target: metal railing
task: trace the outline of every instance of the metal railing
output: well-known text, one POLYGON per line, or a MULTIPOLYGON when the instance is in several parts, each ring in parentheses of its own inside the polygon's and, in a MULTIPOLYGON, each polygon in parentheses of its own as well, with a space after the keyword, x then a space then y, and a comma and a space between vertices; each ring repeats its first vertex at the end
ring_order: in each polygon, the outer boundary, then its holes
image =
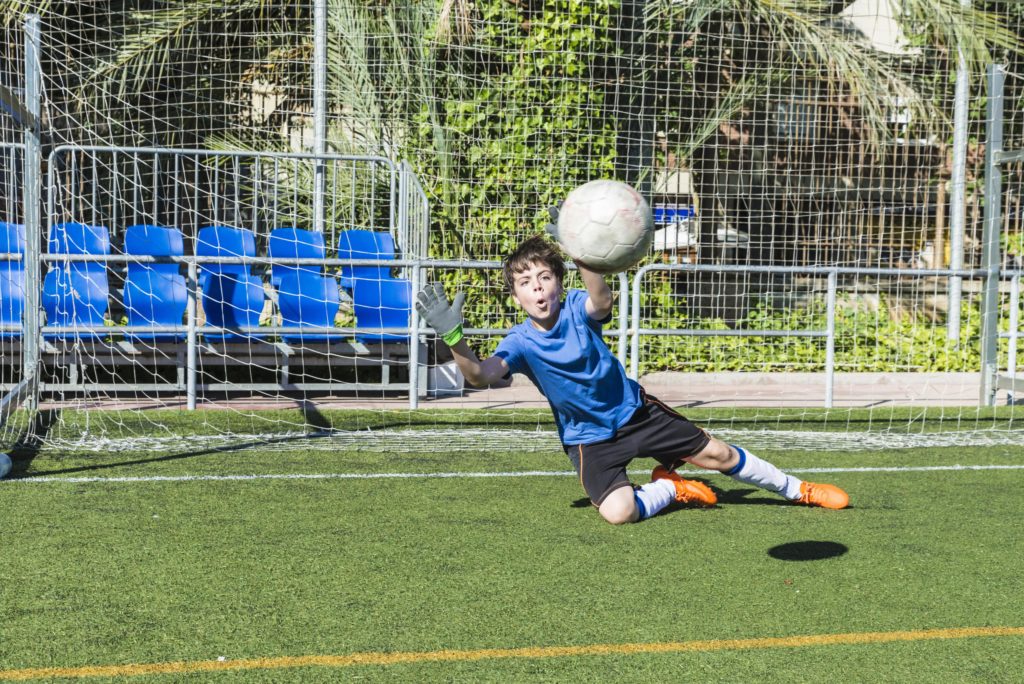
MULTIPOLYGON (((895 269, 840 267, 754 267, 671 264, 652 264, 639 269, 629 278, 624 274, 617 274, 618 325, 603 332, 613 343, 618 358, 633 379, 639 379, 639 367, 642 360, 641 341, 644 337, 665 336, 693 337, 818 338, 824 343, 825 407, 833 407, 837 330, 836 321, 838 296, 843 292, 839 281, 845 277, 894 278, 898 279, 953 278, 986 282, 992 273, 984 269, 895 269), (651 299, 644 286, 650 277, 659 272, 770 274, 821 278, 825 280, 823 325, 800 329, 710 329, 695 327, 644 327, 642 313, 651 299)), ((322 269, 343 266, 382 266, 406 269, 412 275, 410 285, 413 295, 420 289, 429 270, 500 270, 501 262, 417 259, 272 259, 268 257, 212 257, 198 256, 164 257, 121 255, 80 255, 46 254, 40 256, 44 263, 96 262, 105 264, 142 263, 174 263, 186 265, 188 302, 184 324, 171 326, 107 325, 42 326, 41 335, 101 334, 107 336, 142 334, 185 334, 186 343, 186 391, 189 406, 194 408, 198 392, 199 356, 203 347, 202 336, 228 333, 269 337, 293 334, 329 334, 340 341, 360 335, 397 335, 409 338, 409 406, 416 409, 423 388, 419 386, 421 372, 427 367, 419 352, 433 332, 422 324, 415 307, 411 307, 408 327, 372 328, 357 326, 319 328, 272 325, 225 328, 199 323, 198 269, 208 264, 315 266, 322 269)), ((1013 374, 1017 362, 1016 345, 1021 336, 1019 312, 1021 271, 1007 271, 998 275, 1005 282, 1009 298, 1009 329, 997 336, 1010 341, 1006 368, 1013 374)), ((469 337, 494 337, 508 334, 508 328, 465 328, 469 337)), ((1020 391, 1020 387, 1003 383, 998 388, 1020 391)), ((4 331, 17 331, 19 326, 3 326, 4 331)), ((0 258, 21 259, 20 255, 12 254, 0 258)), ((338 382, 335 389, 344 390, 346 384, 338 382)))
MULTIPOLYGON (((189 272, 186 279, 187 305, 184 322, 180 325, 42 325, 40 332, 42 336, 71 335, 131 336, 141 334, 181 334, 185 336, 185 375, 187 407, 195 409, 198 393, 198 359, 201 345, 200 336, 228 333, 253 336, 278 336, 298 333, 332 335, 340 341, 360 335, 395 335, 409 337, 409 379, 408 388, 410 408, 417 408, 420 393, 419 381, 422 364, 419 358, 420 346, 432 331, 422 325, 415 307, 410 309, 410 321, 407 327, 370 328, 363 326, 304 327, 267 325, 224 328, 206 324, 200 325, 198 319, 200 294, 198 272, 201 266, 207 264, 232 265, 274 265, 332 267, 382 266, 408 269, 412 275, 411 290, 414 296, 420 289, 424 271, 430 269, 459 270, 496 270, 501 268, 501 262, 487 261, 472 262, 453 260, 395 259, 334 259, 195 256, 165 257, 130 255, 44 254, 39 258, 45 263, 92 263, 115 264, 131 263, 148 264, 165 263, 184 264, 189 272)), ((618 327, 604 331, 605 336, 617 339, 617 355, 621 363, 626 364, 627 329, 629 304, 628 280, 625 274, 619 274, 617 278, 620 301, 618 327)), ((506 335, 507 328, 466 328, 466 335, 484 337, 506 335)), ((0 326, 0 332, 21 332, 21 326, 0 326)), ((252 385, 237 383, 238 390, 248 389, 252 385)), ((10 254, 0 258, 21 259, 20 255, 10 254)), ((133 383, 124 383, 124 390, 134 389, 133 383)), ((345 390, 346 384, 338 382, 335 389, 345 390)), ((567 264, 567 269, 574 270, 574 264, 567 264)), ((40 389, 47 390, 44 383, 40 389)))
POLYGON ((371 155, 343 155, 225 150, 64 145, 54 148, 48 157, 47 190, 48 226, 70 221, 109 226, 113 235, 131 224, 175 225, 189 238, 203 225, 222 224, 244 226, 260 238, 277 226, 315 225, 311 202, 318 165, 322 165, 326 194, 323 211, 327 218, 326 233, 357 227, 391 231, 403 253, 416 254, 415 247, 425 244, 427 224, 422 217, 426 197, 416 179, 388 158, 371 155), (418 207, 415 214, 399 212, 400 203, 418 207))
POLYGON ((1019 303, 1020 273, 1016 271, 1001 270, 1002 252, 1000 242, 1002 219, 1002 165, 1024 161, 1024 150, 1007 151, 1003 149, 1003 113, 1006 67, 1002 65, 990 65, 987 76, 988 92, 986 129, 984 193, 985 197, 982 245, 982 267, 987 275, 982 304, 981 367, 982 377, 980 402, 984 405, 994 405, 996 393, 999 389, 1007 389, 1012 393, 1024 390, 1024 382, 1016 380, 1016 345, 1019 324, 1017 307, 1019 303), (1010 353, 1008 360, 1008 375, 1000 375, 998 368, 998 348, 999 298, 998 281, 1005 276, 1011 276, 1010 353))
POLYGON ((831 408, 834 402, 834 380, 836 369, 836 319, 839 276, 854 276, 912 278, 940 277, 968 279, 984 279, 991 275, 989 271, 978 269, 906 269, 851 267, 796 267, 654 264, 639 268, 632 281, 632 303, 630 333, 629 376, 639 380, 640 336, 685 336, 767 338, 819 338, 825 341, 825 358, 824 362, 825 386, 824 407, 831 408), (726 273, 818 276, 826 278, 825 313, 825 327, 813 329, 748 329, 710 330, 702 328, 645 328, 641 326, 642 286, 645 277, 654 272, 726 273))

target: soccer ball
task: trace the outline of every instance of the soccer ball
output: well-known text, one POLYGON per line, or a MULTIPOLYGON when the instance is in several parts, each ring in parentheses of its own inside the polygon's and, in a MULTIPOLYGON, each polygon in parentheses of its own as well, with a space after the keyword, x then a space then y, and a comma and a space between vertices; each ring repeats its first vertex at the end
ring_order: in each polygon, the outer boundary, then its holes
POLYGON ((654 233, 654 223, 652 213, 647 202, 635 189, 624 183, 612 180, 595 180, 578 187, 569 193, 559 212, 557 241, 570 257, 596 272, 608 274, 621 272, 637 263, 650 249, 654 233))
POLYGON ((12 467, 12 462, 10 458, 7 454, 0 453, 0 479, 6 476, 10 471, 12 467))

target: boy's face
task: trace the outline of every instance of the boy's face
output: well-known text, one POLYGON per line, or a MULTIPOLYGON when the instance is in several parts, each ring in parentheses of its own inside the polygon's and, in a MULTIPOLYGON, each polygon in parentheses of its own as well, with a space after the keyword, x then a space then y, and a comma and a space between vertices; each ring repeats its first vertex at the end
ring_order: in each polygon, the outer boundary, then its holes
POLYGON ((513 280, 514 290, 513 296, 517 303, 527 314, 536 325, 548 330, 557 322, 560 309, 560 303, 563 292, 562 284, 555 274, 545 265, 539 262, 532 262, 525 270, 515 273, 513 280))

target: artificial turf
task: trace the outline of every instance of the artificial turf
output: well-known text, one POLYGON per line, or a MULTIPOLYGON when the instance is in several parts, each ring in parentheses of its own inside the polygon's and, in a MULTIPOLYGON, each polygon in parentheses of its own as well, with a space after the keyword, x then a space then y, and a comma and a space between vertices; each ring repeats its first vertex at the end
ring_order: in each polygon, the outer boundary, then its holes
MULTIPOLYGON (((1024 636, 648 653, 587 654, 586 647, 963 628, 1024 626, 1024 543, 1017 532, 1024 470, 840 472, 805 477, 837 483, 851 493, 852 508, 838 512, 794 506, 716 474, 706 480, 720 491, 721 504, 712 510, 678 509, 636 525, 614 527, 600 520, 573 476, 411 477, 358 479, 32 482, 41 476, 89 478, 235 474, 495 473, 569 469, 561 452, 380 453, 309 449, 283 452, 272 447, 168 454, 114 452, 106 454, 38 453, 17 458, 16 480, 0 483, 3 553, 0 557, 0 676, 28 668, 75 667, 249 659, 406 652, 571 647, 559 656, 432 660, 424 656, 401 664, 266 668, 201 673, 204 681, 580 681, 592 679, 750 681, 1016 681, 1024 667, 1024 636)), ((789 469, 1023 464, 1019 446, 969 450, 954 448, 844 453, 782 451, 762 454, 789 469)), ((138 681, 179 681, 189 675, 139 674, 138 681)), ((126 677, 94 677, 90 681, 123 681, 126 677)))

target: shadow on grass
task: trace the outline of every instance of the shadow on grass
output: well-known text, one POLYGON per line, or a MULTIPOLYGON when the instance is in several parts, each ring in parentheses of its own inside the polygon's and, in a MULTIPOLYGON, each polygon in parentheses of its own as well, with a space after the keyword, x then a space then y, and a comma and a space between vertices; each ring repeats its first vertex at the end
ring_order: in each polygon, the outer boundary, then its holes
POLYGON ((300 400, 298 403, 300 409, 307 424, 316 428, 322 431, 331 431, 333 428, 331 422, 319 409, 314 402, 307 400, 300 400))
MULTIPOLYGON (((753 488, 747 489, 734 489, 723 491, 716 488, 706 479, 689 477, 687 478, 701 482, 713 488, 718 497, 718 506, 723 504, 730 505, 738 504, 745 505, 792 506, 791 502, 774 495, 760 496, 752 499, 751 494, 765 494, 762 490, 753 488)), ((588 508, 592 506, 590 498, 580 498, 570 503, 570 508, 588 508)), ((703 507, 673 504, 664 513, 668 513, 675 510, 682 510, 703 507)))
POLYGON ((51 430, 59 421, 61 414, 59 409, 38 410, 33 417, 31 422, 10 451, 13 463, 13 467, 8 479, 16 479, 23 476, 40 452, 45 439, 51 430))
POLYGON ((25 474, 33 459, 37 456, 46 435, 59 416, 60 411, 39 411, 31 429, 11 452, 15 459, 11 475, 6 479, 27 479, 111 469, 129 466, 188 459, 207 455, 232 452, 301 440, 330 437, 330 423, 312 402, 300 399, 299 406, 308 424, 321 430, 321 432, 301 435, 295 435, 189 451, 161 456, 55 470, 32 474, 25 474))
POLYGON ((821 560, 844 555, 849 549, 843 544, 831 541, 812 541, 808 540, 781 544, 769 549, 768 555, 776 559, 786 561, 806 561, 821 560))
POLYGON ((768 494, 762 490, 754 488, 744 489, 732 489, 725 491, 715 488, 719 504, 767 505, 772 506, 793 506, 791 502, 777 495, 772 494, 768 494), (751 494, 757 494, 760 496, 752 497, 751 494))
MULTIPOLYGON (((750 494, 766 494, 761 490, 755 488, 743 489, 732 489, 723 491, 713 486, 708 480, 702 478, 686 477, 689 479, 701 482, 712 488, 718 497, 718 505, 736 505, 793 506, 792 502, 771 494, 763 496, 751 497, 750 494)), ((685 510, 705 507, 698 505, 671 504, 662 514, 667 514, 677 510, 685 510)), ((592 504, 589 498, 581 498, 570 502, 570 508, 590 508, 592 504)))
MULTIPOLYGON (((30 479, 30 478, 104 470, 129 466, 172 461, 193 458, 207 455, 233 452, 299 440, 306 440, 318 437, 326 437, 330 435, 317 435, 313 434, 276 438, 242 443, 149 458, 145 458, 86 466, 53 470, 37 473, 22 475, 18 478, 9 476, 8 479, 30 479)), ((26 468, 21 468, 22 474, 26 468)))

